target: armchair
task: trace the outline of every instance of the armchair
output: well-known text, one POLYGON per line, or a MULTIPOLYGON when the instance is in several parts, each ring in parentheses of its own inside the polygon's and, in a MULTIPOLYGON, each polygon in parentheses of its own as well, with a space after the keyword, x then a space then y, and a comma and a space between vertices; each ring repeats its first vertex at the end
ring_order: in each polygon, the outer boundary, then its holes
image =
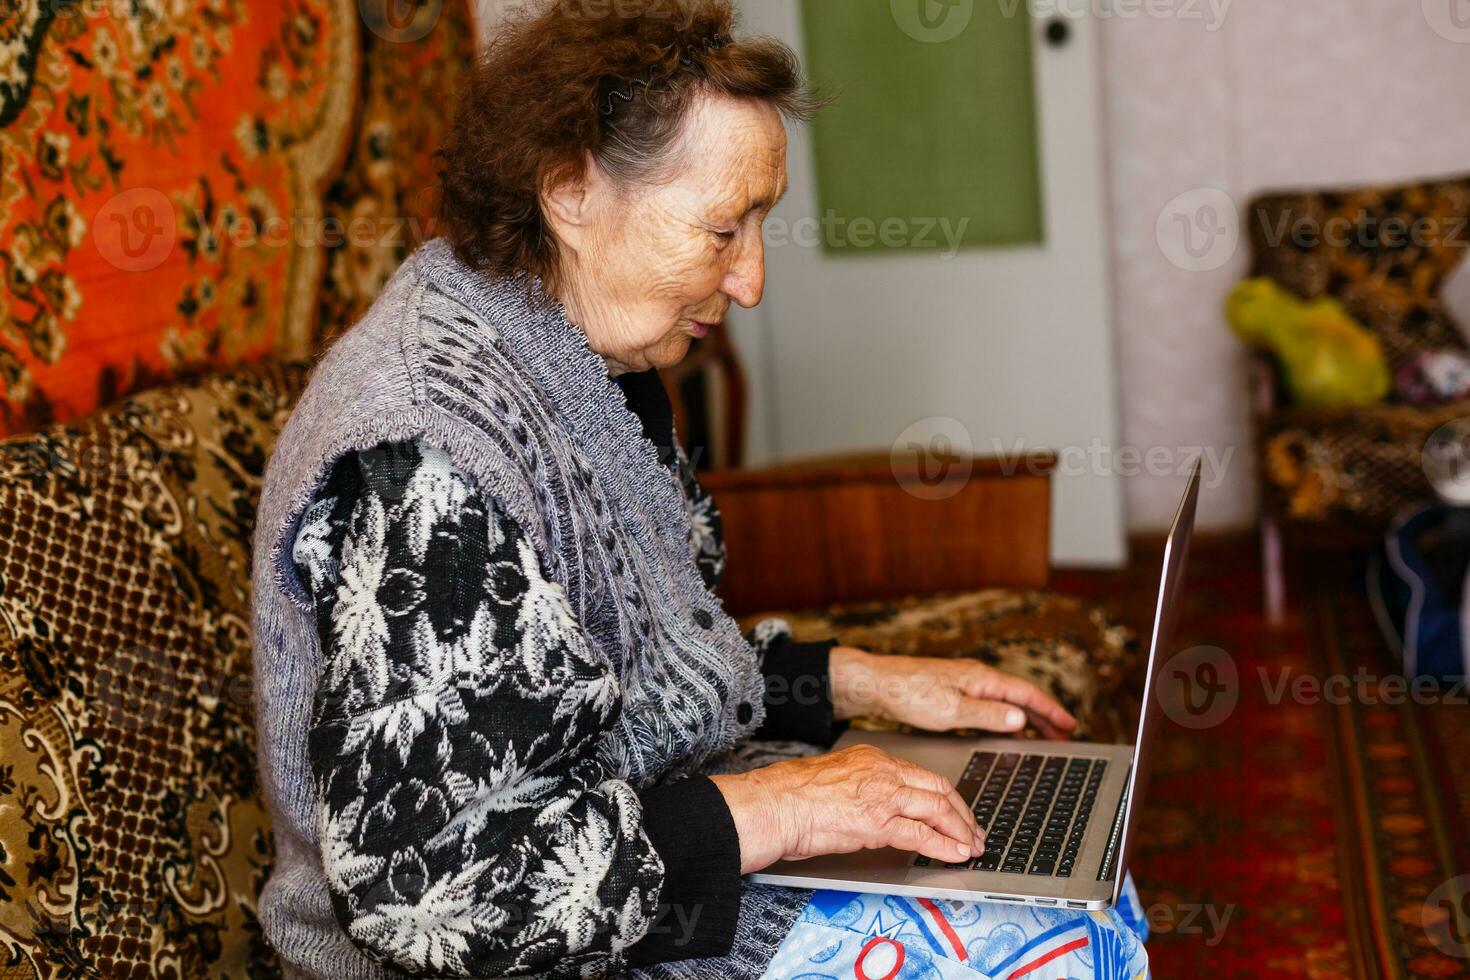
MULTIPOLYGON (((1460 325, 1442 303, 1441 286, 1463 258, 1470 239, 1470 176, 1402 185, 1264 195, 1251 202, 1246 211, 1252 253, 1251 276, 1269 276, 1304 299, 1332 296, 1379 338, 1394 370, 1420 350, 1467 350, 1460 325)), ((1288 544, 1316 547, 1358 546, 1379 534, 1400 508, 1433 495, 1419 457, 1427 437, 1445 423, 1470 413, 1470 401, 1424 408, 1392 403, 1344 409, 1308 408, 1287 404, 1276 363, 1262 354, 1253 363, 1251 404, 1261 492, 1261 540, 1267 617, 1279 622, 1286 603, 1284 563, 1288 544)))

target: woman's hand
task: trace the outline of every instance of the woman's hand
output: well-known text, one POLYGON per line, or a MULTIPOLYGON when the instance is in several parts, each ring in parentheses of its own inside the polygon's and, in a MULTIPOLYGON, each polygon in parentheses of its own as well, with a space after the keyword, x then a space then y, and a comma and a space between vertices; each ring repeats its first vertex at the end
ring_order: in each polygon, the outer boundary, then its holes
POLYGON ((710 777, 725 796, 740 839, 742 874, 758 871, 781 859, 791 860, 888 846, 919 853, 943 862, 957 862, 982 854, 984 836, 970 810, 947 778, 869 745, 858 745, 827 754, 787 761, 739 774, 710 777))
POLYGON ((835 719, 861 717, 898 722, 933 731, 969 728, 998 732, 1014 732, 1023 728, 1028 720, 1047 738, 1067 738, 1078 723, 1062 706, 1030 682, 969 659, 957 659, 871 654, 853 647, 837 646, 831 650, 829 665, 835 719))

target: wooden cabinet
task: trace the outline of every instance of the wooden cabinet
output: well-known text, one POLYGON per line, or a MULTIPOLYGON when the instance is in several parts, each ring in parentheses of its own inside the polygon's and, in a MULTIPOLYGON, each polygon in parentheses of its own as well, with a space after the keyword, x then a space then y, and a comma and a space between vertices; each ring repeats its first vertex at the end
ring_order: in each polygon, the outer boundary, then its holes
POLYGON ((767 468, 712 471, 699 476, 722 512, 728 560, 720 591, 727 609, 733 614, 995 586, 1044 587, 1048 581, 1051 459, 1031 459, 1014 469, 992 459, 976 458, 967 467, 951 465, 948 474, 931 476, 914 467, 894 467, 887 456, 871 454, 826 458, 767 468))

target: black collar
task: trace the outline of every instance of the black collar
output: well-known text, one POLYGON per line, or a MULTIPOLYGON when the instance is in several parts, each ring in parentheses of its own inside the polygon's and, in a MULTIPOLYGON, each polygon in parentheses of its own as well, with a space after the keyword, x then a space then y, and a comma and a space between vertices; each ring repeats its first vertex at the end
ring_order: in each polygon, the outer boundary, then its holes
POLYGON ((623 392, 629 409, 639 418, 645 435, 658 451, 660 460, 666 465, 671 465, 674 459, 673 444, 673 418, 671 401, 656 368, 641 372, 620 374, 616 379, 623 392))

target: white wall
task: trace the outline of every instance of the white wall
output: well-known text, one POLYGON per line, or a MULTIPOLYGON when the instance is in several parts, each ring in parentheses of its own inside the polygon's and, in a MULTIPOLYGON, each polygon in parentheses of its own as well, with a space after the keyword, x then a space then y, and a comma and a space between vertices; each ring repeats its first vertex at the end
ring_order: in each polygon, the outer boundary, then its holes
MULTIPOLYGON (((1245 355, 1225 326, 1221 308, 1228 291, 1247 272, 1248 256, 1237 217, 1251 196, 1264 190, 1397 180, 1470 171, 1470 1, 1454 0, 1053 0, 1064 11, 1083 3, 1100 21, 1101 60, 1098 96, 1102 103, 1122 446, 1165 452, 1160 473, 1143 466, 1125 479, 1128 526, 1135 531, 1166 528, 1177 504, 1180 485, 1173 462, 1196 446, 1209 452, 1199 521, 1204 528, 1242 527, 1254 520, 1256 479, 1249 430, 1245 355), (1184 250, 1182 220, 1193 228, 1196 251, 1209 243, 1200 231, 1218 218, 1223 234, 1197 259, 1184 250)), ((755 462, 804 446, 800 418, 775 418, 773 386, 801 376, 800 365, 774 364, 767 338, 742 324, 737 337, 749 358, 754 392, 750 449, 755 462)), ((1470 273, 1451 283, 1470 300, 1470 273)), ((930 391, 926 397, 942 402, 949 394, 930 391)), ((793 163, 805 160, 804 148, 793 152, 793 163)))
MULTIPOLYGON (((1224 324, 1220 306, 1232 285, 1244 274, 1248 260, 1234 213, 1224 212, 1224 234, 1199 261, 1183 253, 1177 217, 1189 222, 1209 219, 1208 207, 1221 201, 1238 210, 1259 190, 1413 178, 1470 171, 1470 3, 1465 0, 1051 0, 1065 11, 1082 3, 1100 19, 1100 91, 1103 110, 1122 444, 1140 449, 1209 446, 1224 465, 1221 483, 1201 498, 1202 526, 1245 526, 1254 514, 1254 477, 1246 408, 1245 359, 1224 324), (1216 266, 1192 272, 1178 264, 1216 266)), ((750 454, 755 463, 782 452, 781 428, 801 422, 773 416, 774 384, 800 378, 800 366, 774 364, 773 352, 760 331, 737 328, 751 383, 750 454)), ((1178 477, 1140 474, 1125 480, 1129 527, 1140 530, 1165 527, 1178 500, 1178 477)), ((515 0, 477 0, 487 34, 499 9, 515 0)), ((1470 275, 1459 282, 1470 299, 1470 275)))
MULTIPOLYGON (((1215 20, 1207 3, 1173 3, 1174 16, 1124 18, 1119 12, 1144 4, 1121 5, 1102 24, 1105 134, 1110 172, 1114 280, 1124 442, 1140 447, 1206 443, 1235 454, 1222 487, 1201 499, 1201 523, 1238 526, 1253 519, 1254 499, 1243 359, 1219 312, 1225 295, 1248 267, 1247 245, 1232 248, 1235 221, 1203 264, 1223 263, 1210 271, 1185 271, 1168 258, 1182 254, 1174 212, 1191 221, 1212 201, 1207 188, 1223 190, 1238 208, 1259 190, 1402 179, 1470 170, 1470 3, 1454 0, 1236 0, 1215 20), (1160 214, 1170 234, 1157 235, 1160 214)), ((1154 529, 1166 524, 1177 501, 1176 481, 1144 475, 1127 480, 1129 526, 1154 529)))
MULTIPOLYGON (((955 448, 983 455, 1045 449, 1067 452, 1052 485, 1051 554, 1059 564, 1113 566, 1126 560, 1123 487, 1105 468, 1090 466, 1082 451, 1118 443, 1118 397, 1110 314, 1105 188, 1102 178, 1096 24, 1082 20, 1064 49, 1043 46, 1033 56, 1045 224, 1041 243, 1032 246, 966 250, 954 255, 932 246, 888 255, 831 255, 816 247, 815 217, 822 214, 809 135, 794 129, 788 157, 789 194, 766 222, 766 292, 758 309, 732 313, 731 330, 757 383, 764 443, 758 447, 775 458, 799 458, 848 451, 898 451, 943 436, 955 448)), ((794 0, 742 0, 745 30, 777 36, 801 50, 801 32, 794 0)), ((977 96, 973 112, 985 113, 985 100, 977 96)))

